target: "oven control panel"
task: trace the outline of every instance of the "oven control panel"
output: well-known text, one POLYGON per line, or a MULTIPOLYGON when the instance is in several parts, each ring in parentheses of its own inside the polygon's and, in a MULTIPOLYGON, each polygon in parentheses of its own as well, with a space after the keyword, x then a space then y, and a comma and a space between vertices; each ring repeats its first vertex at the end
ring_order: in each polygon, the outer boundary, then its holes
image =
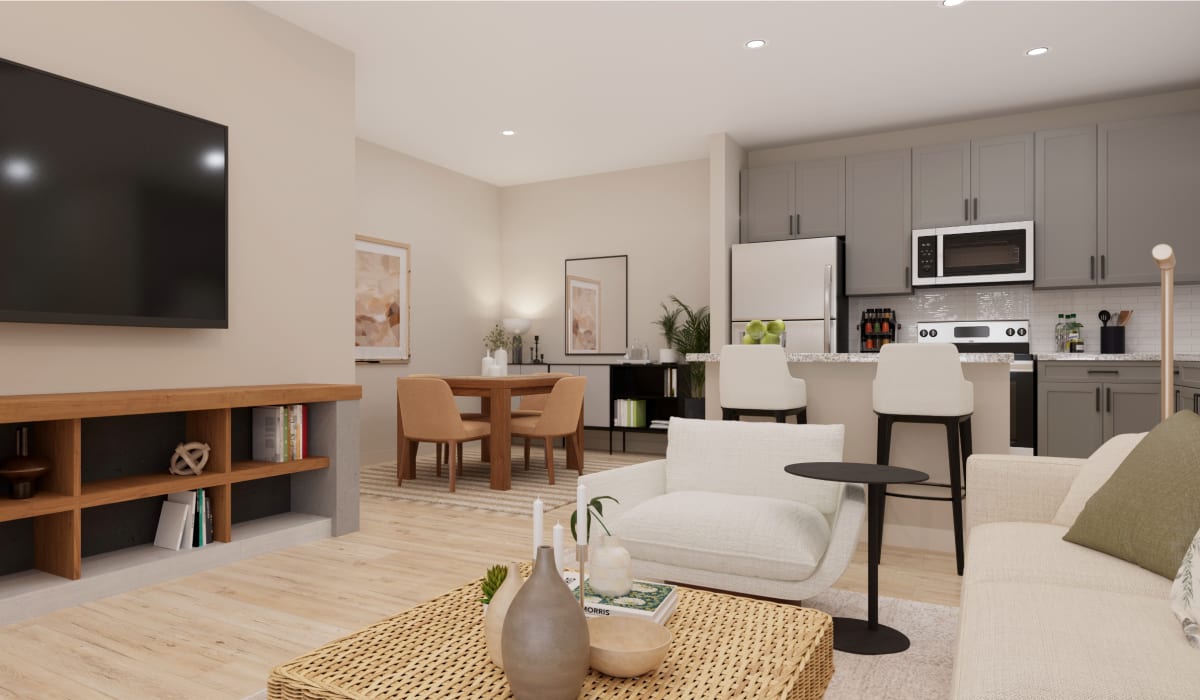
POLYGON ((1004 343, 1030 343, 1030 324, 1029 320, 1007 320, 1003 321, 961 321, 939 322, 917 322, 917 343, 979 344, 984 345, 1004 343))

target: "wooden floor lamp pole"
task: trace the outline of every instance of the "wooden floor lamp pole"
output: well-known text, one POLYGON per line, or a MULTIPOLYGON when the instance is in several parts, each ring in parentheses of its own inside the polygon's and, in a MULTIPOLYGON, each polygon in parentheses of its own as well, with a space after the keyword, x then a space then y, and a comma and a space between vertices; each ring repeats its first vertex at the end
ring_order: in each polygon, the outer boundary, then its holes
POLYGON ((1161 398, 1162 420, 1168 419, 1173 413, 1174 382, 1173 319, 1173 285, 1176 260, 1172 247, 1166 244, 1157 244, 1152 250, 1152 255, 1161 271, 1161 299, 1162 303, 1161 318, 1161 398))

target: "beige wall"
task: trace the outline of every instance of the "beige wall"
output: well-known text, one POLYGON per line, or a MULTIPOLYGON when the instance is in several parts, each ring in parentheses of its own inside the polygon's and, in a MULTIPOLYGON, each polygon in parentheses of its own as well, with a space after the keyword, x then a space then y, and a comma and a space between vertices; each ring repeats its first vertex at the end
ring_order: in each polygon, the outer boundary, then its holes
POLYGON ((861 136, 752 151, 749 155, 749 165, 755 167, 797 160, 847 156, 900 148, 915 147, 1031 131, 1082 126, 1107 121, 1117 121, 1161 114, 1200 110, 1200 88, 1141 97, 1084 104, 1074 106, 965 121, 953 122, 924 127, 880 132, 861 136))
MULTIPOLYGON (((728 251, 731 245, 738 242, 740 229, 740 171, 746 167, 746 151, 726 133, 710 135, 709 178, 709 278, 711 318, 711 348, 717 351, 730 340, 730 300, 731 268, 728 251)), ((712 395, 716 396, 719 385, 718 364, 709 364, 710 371, 706 373, 706 395, 710 386, 712 395)), ((719 401, 707 401, 706 416, 710 419, 719 419, 721 415, 719 401)))
MULTIPOLYGON (((708 161, 701 160, 511 187, 501 190, 501 266, 504 272, 503 315, 533 318, 534 326, 525 339, 530 348, 534 333, 540 336, 543 355, 551 362, 564 362, 564 259, 628 254, 628 338, 648 344, 654 359, 665 344, 653 322, 661 313, 660 303, 674 294, 692 307, 708 305, 708 161)), ((617 358, 606 356, 597 361, 611 361, 617 358)))
POLYGON ((500 277, 499 188, 368 142, 357 142, 357 202, 356 233, 410 244, 412 259, 412 358, 409 364, 357 364, 355 378, 364 387, 361 408, 361 454, 365 464, 393 459, 395 454, 395 377, 412 373, 479 374, 483 337, 500 316, 500 277))
POLYGON ((0 46, 6 58, 224 124, 229 126, 229 330, 186 330, 0 323, 0 393, 56 392, 185 386, 354 381, 352 348, 354 133, 354 62, 351 54, 249 5, 223 3, 0 3, 0 46))

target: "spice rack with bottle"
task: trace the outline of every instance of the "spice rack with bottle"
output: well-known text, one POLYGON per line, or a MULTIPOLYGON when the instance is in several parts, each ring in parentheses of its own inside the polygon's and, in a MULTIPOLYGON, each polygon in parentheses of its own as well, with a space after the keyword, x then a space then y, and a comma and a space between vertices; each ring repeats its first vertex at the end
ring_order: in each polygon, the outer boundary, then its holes
POLYGON ((858 328, 860 332, 860 342, 859 351, 865 353, 878 353, 882 346, 896 341, 896 334, 900 326, 896 319, 895 310, 888 308, 870 308, 863 310, 858 328))

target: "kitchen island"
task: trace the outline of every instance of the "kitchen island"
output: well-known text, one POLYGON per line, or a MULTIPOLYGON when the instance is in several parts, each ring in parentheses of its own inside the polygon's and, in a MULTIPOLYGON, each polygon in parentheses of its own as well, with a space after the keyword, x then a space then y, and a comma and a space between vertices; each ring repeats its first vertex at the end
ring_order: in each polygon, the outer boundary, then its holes
MULTIPOLYGON (((788 353, 790 373, 806 381, 808 423, 846 425, 844 461, 875 463, 877 423, 873 409, 872 386, 879 355, 874 353, 788 353)), ((1012 353, 960 353, 964 377, 974 383, 975 409, 971 423, 974 453, 1008 453, 1010 425, 1010 364, 1014 357, 1012 353)), ((887 506, 884 541, 889 545, 954 552, 950 503, 890 498, 887 506)), ((898 424, 893 429, 890 464, 926 471, 933 482, 949 483, 945 428, 936 425, 898 424)), ((687 354, 686 360, 707 362, 706 412, 709 419, 720 419, 719 376, 719 353, 687 354)), ((891 489, 934 496, 948 496, 948 489, 914 486, 891 489)), ((970 507, 969 497, 963 505, 970 507)))

